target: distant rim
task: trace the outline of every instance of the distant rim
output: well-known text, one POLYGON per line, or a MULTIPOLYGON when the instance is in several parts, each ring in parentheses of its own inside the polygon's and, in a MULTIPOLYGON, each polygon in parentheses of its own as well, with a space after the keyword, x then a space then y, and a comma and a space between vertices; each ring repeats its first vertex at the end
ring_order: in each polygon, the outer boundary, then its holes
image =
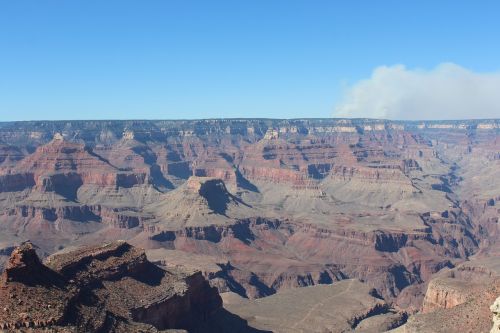
POLYGON ((342 120, 356 122, 364 121, 385 122, 398 122, 402 123, 435 122, 439 123, 442 122, 463 122, 500 121, 500 118, 479 118, 457 119, 428 120, 424 119, 416 120, 415 119, 407 120, 376 118, 252 118, 204 118, 154 119, 75 119, 65 119, 51 120, 47 119, 35 120, 22 120, 0 121, 1 124, 14 123, 61 122, 140 122, 185 122, 208 121, 215 121, 219 122, 228 121, 344 121, 342 120))

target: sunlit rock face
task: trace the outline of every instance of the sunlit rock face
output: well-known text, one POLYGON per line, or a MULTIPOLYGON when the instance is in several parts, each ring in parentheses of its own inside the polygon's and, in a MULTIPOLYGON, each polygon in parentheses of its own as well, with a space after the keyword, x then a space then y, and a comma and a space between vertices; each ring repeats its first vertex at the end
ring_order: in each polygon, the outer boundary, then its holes
POLYGON ((493 325, 491 330, 490 333, 499 333, 500 331, 500 297, 498 298, 497 298, 495 302, 491 305, 490 309, 493 314, 493 325))

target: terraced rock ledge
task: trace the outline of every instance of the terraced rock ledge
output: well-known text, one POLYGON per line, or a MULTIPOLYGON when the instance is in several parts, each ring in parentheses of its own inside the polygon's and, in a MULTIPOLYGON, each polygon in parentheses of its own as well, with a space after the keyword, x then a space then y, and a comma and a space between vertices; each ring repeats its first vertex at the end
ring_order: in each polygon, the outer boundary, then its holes
POLYGON ((195 329, 195 325, 201 324, 222 307, 222 300, 216 289, 211 287, 199 272, 171 269, 167 271, 160 268, 147 261, 144 251, 119 241, 99 246, 87 248, 49 257, 44 264, 40 261, 32 244, 24 243, 12 253, 0 282, 0 329, 14 331, 21 328, 32 329, 50 328, 50 332, 139 332, 155 332, 168 329, 195 329))

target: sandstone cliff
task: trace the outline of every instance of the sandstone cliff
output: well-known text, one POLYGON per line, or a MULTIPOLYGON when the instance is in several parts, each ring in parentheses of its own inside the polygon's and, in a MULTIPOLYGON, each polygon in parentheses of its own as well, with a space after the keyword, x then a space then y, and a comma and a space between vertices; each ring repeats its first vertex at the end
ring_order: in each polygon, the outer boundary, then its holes
POLYGON ((488 332, 491 327, 491 317, 490 306, 498 296, 500 289, 500 267, 495 257, 488 259, 474 259, 449 270, 445 270, 439 273, 430 281, 424 299, 422 312, 410 317, 405 325, 395 330, 395 332, 417 332, 421 333, 432 332, 450 332, 460 328, 460 332, 488 332))

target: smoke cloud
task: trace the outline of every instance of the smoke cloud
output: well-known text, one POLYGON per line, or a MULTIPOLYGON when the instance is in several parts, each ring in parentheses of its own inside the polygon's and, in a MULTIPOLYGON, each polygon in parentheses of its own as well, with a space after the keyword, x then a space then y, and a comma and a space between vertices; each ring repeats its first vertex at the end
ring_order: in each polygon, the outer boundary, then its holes
POLYGON ((335 109, 334 116, 338 117, 399 119, 404 120, 478 119, 483 118, 500 118, 500 72, 488 73, 477 73, 452 63, 444 63, 431 70, 407 69, 404 65, 382 66, 375 69, 369 79, 359 81, 348 89, 335 109))

